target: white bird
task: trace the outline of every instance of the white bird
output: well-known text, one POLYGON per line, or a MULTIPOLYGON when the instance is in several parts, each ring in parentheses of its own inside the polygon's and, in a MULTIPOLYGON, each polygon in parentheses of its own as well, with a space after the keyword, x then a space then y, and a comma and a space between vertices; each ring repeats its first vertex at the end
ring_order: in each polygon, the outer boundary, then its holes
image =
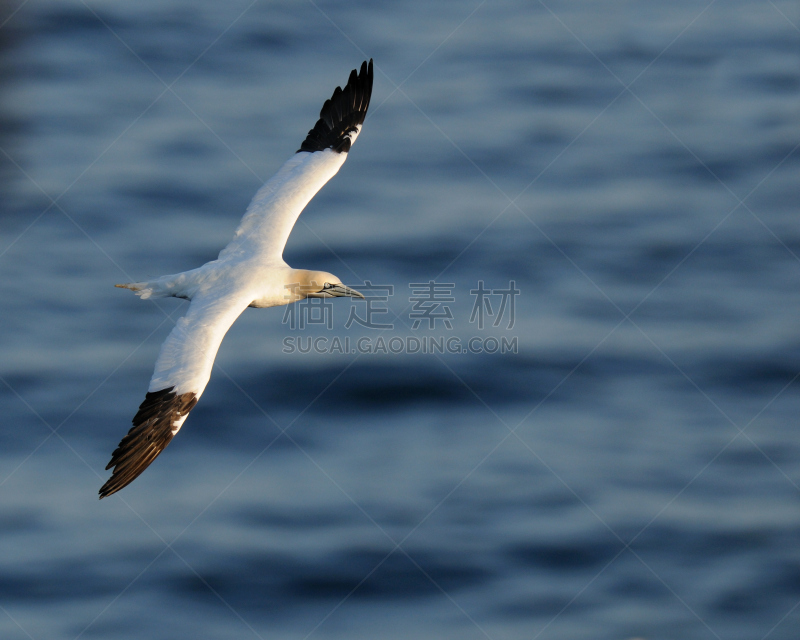
POLYGON ((285 305, 309 297, 365 297, 360 293, 342 284, 339 278, 326 272, 290 268, 282 258, 284 247, 297 218, 314 195, 337 173, 361 130, 370 101, 373 83, 373 62, 363 62, 358 74, 353 69, 344 90, 337 86, 330 100, 325 100, 319 119, 299 149, 255 195, 231 241, 214 260, 196 269, 143 282, 115 285, 133 291, 142 298, 177 297, 191 301, 186 315, 178 321, 161 348, 145 399, 133 419, 133 426, 114 452, 106 469, 114 468, 112 475, 99 491, 101 499, 124 488, 142 473, 170 442, 179 430, 206 387, 217 351, 225 334, 245 308, 285 305))

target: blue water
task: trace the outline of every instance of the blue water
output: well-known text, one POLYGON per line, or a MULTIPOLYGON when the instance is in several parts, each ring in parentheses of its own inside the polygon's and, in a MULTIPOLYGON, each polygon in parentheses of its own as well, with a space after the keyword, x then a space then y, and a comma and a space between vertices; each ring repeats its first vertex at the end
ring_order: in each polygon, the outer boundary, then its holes
POLYGON ((800 115, 800 14, 795 2, 468 2, 394 4, 309 2, 59 2, 2 3, 0 38, 0 212, 0 405, 4 425, 0 450, 0 635, 4 638, 297 638, 796 639, 800 610, 800 380, 800 228, 797 224, 800 115), (217 256, 256 190, 297 148, 332 88, 366 57, 375 58, 376 76, 370 115, 346 165, 307 208, 286 247, 289 264, 328 270, 357 287, 365 281, 394 288, 377 320, 392 329, 344 326, 362 302, 334 301, 330 327, 283 323, 283 309, 247 310, 224 340, 209 387, 177 439, 134 484, 107 500, 96 500, 105 465, 143 398, 158 349, 186 303, 174 300, 144 302, 112 284, 189 269, 217 256), (508 353, 286 353, 284 339, 381 337, 513 341, 508 353), (470 323, 479 280, 492 290, 518 287, 513 326, 470 323), (449 284, 451 324, 414 328, 413 283, 449 284))

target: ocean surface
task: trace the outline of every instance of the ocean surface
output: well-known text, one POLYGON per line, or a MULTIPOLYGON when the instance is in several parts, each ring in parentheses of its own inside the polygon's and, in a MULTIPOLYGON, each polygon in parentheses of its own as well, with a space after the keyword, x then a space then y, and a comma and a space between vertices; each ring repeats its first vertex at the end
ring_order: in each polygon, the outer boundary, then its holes
POLYGON ((0 413, 0 637, 7 639, 396 639, 789 640, 800 635, 800 223, 800 5, 793 1, 413 2, 14 0, 0 4, 0 413), (206 392, 176 439, 140 478, 117 495, 97 501, 105 465, 143 399, 160 345, 187 304, 179 300, 144 301, 112 285, 190 269, 212 259, 230 239, 253 193, 297 149, 332 89, 369 56, 375 59, 375 86, 368 120, 344 167, 310 204, 290 237, 285 256, 291 265, 331 271, 352 287, 374 287, 371 302, 334 300, 329 306, 246 310, 224 339, 206 392))

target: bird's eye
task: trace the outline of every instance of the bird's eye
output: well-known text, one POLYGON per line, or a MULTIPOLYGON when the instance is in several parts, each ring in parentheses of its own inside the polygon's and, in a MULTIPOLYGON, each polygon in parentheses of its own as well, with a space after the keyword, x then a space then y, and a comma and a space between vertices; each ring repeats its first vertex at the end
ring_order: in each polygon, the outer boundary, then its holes
POLYGON ((325 283, 324 285, 324 289, 329 289, 332 285, 329 283, 325 283))

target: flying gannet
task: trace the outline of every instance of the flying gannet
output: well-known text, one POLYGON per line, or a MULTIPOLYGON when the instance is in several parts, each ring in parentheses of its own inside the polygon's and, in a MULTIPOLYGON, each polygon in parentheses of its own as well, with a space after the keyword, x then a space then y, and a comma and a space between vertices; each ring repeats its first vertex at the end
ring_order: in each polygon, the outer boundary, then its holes
POLYGON ((364 298, 362 294, 342 284, 339 278, 326 272, 290 268, 282 258, 284 247, 297 218, 314 195, 339 171, 362 128, 370 101, 373 83, 373 62, 362 62, 359 74, 353 69, 344 90, 337 86, 330 100, 325 101, 316 124, 308 133, 300 148, 255 195, 231 241, 214 260, 196 269, 143 282, 115 285, 133 291, 142 298, 177 297, 191 301, 186 315, 178 321, 161 348, 145 399, 133 419, 133 426, 113 453, 106 470, 113 468, 112 475, 98 492, 101 499, 122 489, 140 475, 166 447, 181 427, 206 387, 217 351, 226 332, 246 307, 262 308, 288 304, 309 297, 325 298, 346 296, 364 298))

